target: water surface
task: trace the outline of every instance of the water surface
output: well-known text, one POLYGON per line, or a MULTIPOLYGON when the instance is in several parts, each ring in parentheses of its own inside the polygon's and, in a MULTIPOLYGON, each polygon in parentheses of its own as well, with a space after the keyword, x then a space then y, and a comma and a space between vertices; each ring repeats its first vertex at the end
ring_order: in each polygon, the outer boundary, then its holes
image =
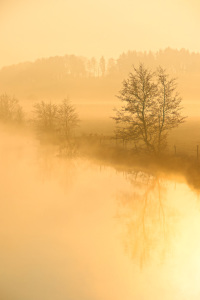
POLYGON ((56 155, 54 149, 41 147, 35 140, 29 137, 4 133, 1 137, 0 148, 0 180, 1 184, 0 195, 0 257, 1 261, 0 276, 0 287, 1 299, 33 300, 96 299, 100 300, 143 299, 199 299, 200 293, 199 281, 200 273, 200 205, 198 193, 190 188, 183 178, 176 178, 166 174, 156 175, 138 170, 132 170, 128 172, 119 172, 113 167, 107 167, 79 157, 71 159, 62 158, 56 155))

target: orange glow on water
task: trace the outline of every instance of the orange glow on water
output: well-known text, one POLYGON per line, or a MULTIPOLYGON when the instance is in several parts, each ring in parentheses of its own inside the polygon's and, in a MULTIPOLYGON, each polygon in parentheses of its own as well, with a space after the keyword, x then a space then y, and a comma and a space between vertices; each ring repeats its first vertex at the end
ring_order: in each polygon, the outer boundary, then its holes
POLYGON ((1 217, 0 225, 1 245, 0 255, 2 259, 1 293, 6 296, 2 299, 16 298, 25 299, 47 298, 52 299, 58 298, 62 299, 72 297, 86 299, 122 299, 125 295, 127 299, 140 298, 159 299, 165 295, 165 299, 198 299, 200 291, 198 281, 200 270, 200 263, 199 259, 200 243, 198 239, 200 227, 200 211, 198 195, 180 180, 171 180, 163 178, 155 178, 139 171, 137 177, 133 174, 129 174, 125 177, 110 167, 104 167, 81 159, 64 161, 58 157, 49 155, 49 151, 41 151, 33 140, 26 137, 14 136, 8 136, 4 133, 1 137, 1 217), (146 242, 142 234, 136 235, 141 225, 146 227, 146 239, 151 242, 146 242), (141 224, 140 217, 144 207, 144 195, 146 195, 146 211, 141 224), (145 250, 148 254, 141 267, 141 256, 145 250), (138 248, 134 255, 133 247, 137 242, 138 248))

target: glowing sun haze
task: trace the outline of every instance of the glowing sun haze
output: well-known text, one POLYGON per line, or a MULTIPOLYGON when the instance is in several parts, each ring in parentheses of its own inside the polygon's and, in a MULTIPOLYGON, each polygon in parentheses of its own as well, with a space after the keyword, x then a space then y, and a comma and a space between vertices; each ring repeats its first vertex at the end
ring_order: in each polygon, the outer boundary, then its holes
POLYGON ((0 67, 11 64, 29 60, 34 60, 38 58, 45 57, 68 54, 99 57, 103 55, 107 57, 116 57, 123 52, 130 50, 151 50, 155 51, 161 48, 171 47, 174 48, 184 48, 194 51, 200 51, 200 43, 197 37, 200 29, 200 21, 198 15, 200 5, 197 0, 188 1, 180 0, 140 0, 142 1, 134 0, 76 0, 72 1, 64 0, 0 0, 0 28, 1 46, 0 67))

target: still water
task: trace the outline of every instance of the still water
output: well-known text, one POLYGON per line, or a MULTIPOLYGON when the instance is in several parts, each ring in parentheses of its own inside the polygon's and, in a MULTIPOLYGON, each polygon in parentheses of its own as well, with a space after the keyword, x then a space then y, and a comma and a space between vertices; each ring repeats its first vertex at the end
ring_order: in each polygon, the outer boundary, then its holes
POLYGON ((41 148, 31 137, 1 134, 0 149, 0 254, 0 300, 92 300, 173 299, 200 299, 200 287, 199 283, 200 273, 200 200, 197 193, 188 186, 183 178, 175 178, 167 174, 155 175, 137 170, 126 172, 119 172, 113 167, 107 167, 83 158, 65 159, 56 156, 53 150, 41 148))

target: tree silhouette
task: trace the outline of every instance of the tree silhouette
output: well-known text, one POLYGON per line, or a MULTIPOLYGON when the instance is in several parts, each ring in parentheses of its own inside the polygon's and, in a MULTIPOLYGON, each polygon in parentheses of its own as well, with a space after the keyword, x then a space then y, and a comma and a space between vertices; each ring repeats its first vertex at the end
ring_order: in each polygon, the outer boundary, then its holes
POLYGON ((34 105, 34 111, 33 109, 34 116, 33 123, 34 121, 40 139, 45 140, 54 141, 58 143, 64 144, 66 147, 69 143, 71 138, 72 138, 72 134, 79 121, 78 115, 75 110, 74 105, 70 104, 69 100, 65 99, 61 104, 52 104, 51 102, 47 103, 43 101, 39 102, 34 105))
POLYGON ((159 153, 166 145, 166 141, 169 130, 179 126, 179 124, 183 123, 186 117, 181 116, 181 102, 182 100, 177 91, 177 84, 174 78, 170 79, 169 76, 163 68, 159 67, 157 73, 157 86, 158 92, 157 103, 157 107, 155 119, 155 128, 156 140, 157 144, 156 147, 159 153))
POLYGON ((34 112, 34 122, 37 128, 40 133, 52 134, 56 129, 56 122, 57 112, 58 108, 57 105, 50 103, 52 102, 46 103, 43 101, 40 102, 35 104, 34 107, 33 114, 34 112))
POLYGON ((153 72, 147 68, 146 69, 141 63, 138 68, 134 68, 134 73, 130 73, 128 79, 123 81, 123 87, 119 94, 118 98, 126 104, 116 111, 116 116, 112 118, 116 121, 116 134, 118 138, 122 138, 124 140, 134 140, 141 148, 154 153, 159 153, 166 147, 167 141, 167 136, 170 130, 176 127, 185 121, 185 117, 181 116, 181 99, 177 91, 176 80, 169 78, 169 76, 164 69, 160 67, 156 72, 153 72))
POLYGON ((23 122, 24 118, 24 114, 21 106, 19 105, 19 101, 14 97, 12 97, 6 94, 2 94, 1 96, 0 94, 0 121, 4 123, 11 123, 20 124, 23 122))
POLYGON ((79 121, 78 115, 75 110, 74 106, 71 104, 70 103, 68 99, 64 99, 62 103, 58 106, 57 115, 57 128, 59 132, 59 134, 62 140, 66 140, 65 141, 70 139, 74 130, 78 125, 79 121))

